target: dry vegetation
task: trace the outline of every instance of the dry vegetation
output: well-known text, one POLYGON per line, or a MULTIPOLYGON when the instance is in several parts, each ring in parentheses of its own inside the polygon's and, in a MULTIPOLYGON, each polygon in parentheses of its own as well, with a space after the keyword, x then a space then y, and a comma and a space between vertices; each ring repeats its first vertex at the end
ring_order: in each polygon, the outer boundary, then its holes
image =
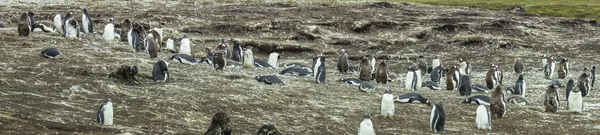
MULTIPOLYGON (((286 134, 355 134, 364 112, 371 112, 377 134, 429 134, 429 107, 417 104, 396 104, 396 114, 393 120, 378 117, 380 98, 385 88, 393 89, 394 96, 412 91, 402 89, 406 69, 418 55, 430 56, 441 54, 444 65, 454 65, 460 56, 473 63, 473 82, 483 83, 484 74, 490 64, 500 64, 505 72, 505 87, 513 84, 517 77, 511 70, 513 59, 519 57, 524 58, 530 106, 509 105, 508 118, 494 119, 491 133, 510 134, 593 134, 600 129, 598 87, 593 88, 591 96, 584 99, 585 107, 583 114, 572 114, 565 111, 566 103, 562 101, 559 113, 543 113, 542 99, 547 80, 542 79, 541 54, 561 55, 570 58, 572 67, 569 79, 580 75, 582 67, 598 63, 599 26, 597 22, 581 19, 556 18, 502 11, 491 11, 474 8, 437 6, 408 3, 377 4, 369 3, 331 3, 327 4, 290 2, 270 3, 159 2, 85 2, 55 4, 12 2, 0 5, 0 22, 8 27, 0 29, 0 102, 0 134, 65 134, 69 133, 102 134, 130 133, 137 134, 200 134, 208 128, 213 114, 224 110, 230 117, 235 134, 254 134, 262 124, 271 123, 286 134), (17 37, 16 23, 19 13, 29 10, 36 12, 36 20, 51 21, 55 14, 73 10, 77 19, 81 18, 80 9, 86 5, 94 21, 96 31, 102 30, 108 17, 114 17, 116 22, 128 18, 145 24, 162 23, 167 36, 181 37, 185 33, 193 40, 192 50, 197 57, 205 55, 202 50, 207 47, 214 47, 218 38, 239 38, 243 46, 252 45, 257 58, 264 59, 272 51, 283 52, 282 63, 299 62, 309 64, 312 57, 321 54, 327 56, 328 84, 322 85, 316 84, 311 77, 279 76, 287 85, 268 85, 257 83, 252 77, 256 75, 277 74, 281 69, 258 69, 226 68, 222 73, 205 64, 192 66, 175 63, 169 64, 173 79, 170 83, 154 84, 150 78, 153 63, 157 61, 144 54, 133 55, 125 43, 105 45, 99 35, 85 35, 79 40, 67 40, 54 33, 35 32, 28 37, 17 37), (357 74, 340 75, 334 67, 338 52, 343 47, 354 57, 375 53, 380 60, 386 60, 396 81, 386 85, 377 85, 378 89, 375 93, 360 93, 357 87, 337 82, 340 78, 357 77, 357 74), (101 126, 95 123, 95 113, 104 98, 111 98, 115 106, 116 126, 101 126), (140 85, 111 80, 108 75, 123 65, 138 65, 140 85), (65 55, 64 59, 51 60, 40 57, 40 50, 49 47, 58 47, 65 55)), ((478 130, 474 127, 475 105, 458 103, 464 98, 453 91, 417 91, 434 102, 444 102, 448 118, 446 128, 452 134, 484 134, 489 132, 478 130)), ((158 57, 166 60, 171 54, 162 52, 158 57)))

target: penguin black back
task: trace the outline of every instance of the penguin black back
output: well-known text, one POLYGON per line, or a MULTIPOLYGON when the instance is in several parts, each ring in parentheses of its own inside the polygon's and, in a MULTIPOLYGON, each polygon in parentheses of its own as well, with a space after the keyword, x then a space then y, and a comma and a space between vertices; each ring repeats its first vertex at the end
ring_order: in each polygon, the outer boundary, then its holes
POLYGON ((84 23, 83 25, 85 30, 84 31, 88 33, 93 33, 93 21, 89 15, 87 10, 88 9, 84 7, 83 9, 82 7, 82 14, 84 15, 82 19, 82 23, 84 23), (84 19, 87 19, 87 22, 84 21, 84 19), (86 23, 88 24, 85 24, 86 23))
POLYGON ((158 60, 155 64, 153 68, 153 72, 152 73, 153 79, 155 83, 158 82, 166 82, 170 78, 170 74, 168 70, 168 63, 164 60, 158 60))
POLYGON ((467 96, 471 95, 472 89, 472 83, 471 78, 467 75, 462 75, 460 78, 458 89, 460 95, 463 96, 467 96))
POLYGON ((446 115, 443 107, 443 103, 442 102, 438 102, 440 103, 435 104, 432 110, 430 120, 430 127, 434 132, 441 133, 446 133, 445 126, 446 115))
POLYGON ((214 113, 212 120, 211 125, 208 130, 203 134, 205 135, 231 135, 232 133, 232 129, 230 125, 230 120, 227 114, 223 112, 219 112, 215 114, 214 113))
POLYGON ((240 42, 234 39, 231 39, 231 40, 233 44, 233 52, 232 57, 231 59, 235 61, 242 62, 243 54, 242 48, 241 47, 239 43, 240 42))
POLYGON ((522 74, 524 69, 524 66, 522 61, 521 58, 517 58, 516 60, 515 58, 515 62, 513 66, 515 73, 520 74, 522 74))
POLYGON ((318 56, 313 58, 313 67, 314 77, 317 83, 321 84, 326 82, 326 76, 325 61, 325 57, 323 56, 318 56))
POLYGON ((595 75, 596 65, 593 65, 590 71, 591 72, 590 75, 591 80, 590 81, 590 89, 594 87, 595 79, 595 75))
POLYGON ((151 35, 145 39, 146 47, 148 50, 148 54, 149 54, 151 58, 157 58, 158 54, 159 47, 158 49, 157 43, 153 36, 154 35, 151 35))
MULTIPOLYGON (((575 86, 574 81, 573 79, 569 79, 569 80, 566 85, 566 95, 565 95, 567 100, 568 100, 570 92, 576 89, 574 89, 575 86)), ((579 89, 576 90, 579 91, 579 89)))

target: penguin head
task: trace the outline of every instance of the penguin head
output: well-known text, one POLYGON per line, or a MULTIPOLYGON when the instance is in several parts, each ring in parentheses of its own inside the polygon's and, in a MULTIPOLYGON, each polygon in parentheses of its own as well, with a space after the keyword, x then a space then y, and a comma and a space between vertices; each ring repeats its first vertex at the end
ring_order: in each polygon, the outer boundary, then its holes
POLYGON ((434 57, 434 59, 439 59, 439 55, 436 54, 434 57))
POLYGON ((27 14, 28 17, 33 17, 35 15, 33 11, 28 11, 27 14))
POLYGON ((254 78, 258 81, 260 82, 262 77, 260 76, 255 76, 254 78))
POLYGON ((432 105, 429 99, 424 98, 425 102, 425 104, 431 107, 432 105))
POLYGON ((232 39, 229 40, 235 45, 239 45, 239 41, 232 38, 232 39))
POLYGON ((103 104, 106 104, 113 101, 109 98, 108 98, 104 100, 103 104))
POLYGON ((593 71, 595 71, 596 67, 596 65, 593 65, 591 69, 593 71))
POLYGON ((514 91, 513 87, 507 87, 505 91, 513 93, 511 92, 515 92, 514 91))
POLYGON ((424 56, 420 55, 419 54, 418 58, 424 58, 424 56))
POLYGON ((466 99, 461 102, 463 103, 470 103, 472 101, 471 98, 466 98, 466 99))
POLYGON ((158 28, 162 29, 162 25, 159 23, 158 22, 156 28, 158 28))
POLYGON ((183 35, 183 39, 185 39, 189 37, 187 35, 183 35))
POLYGON ((114 19, 112 17, 110 18, 109 19, 109 23, 114 23, 114 19))
POLYGON ((519 74, 518 80, 523 80, 524 78, 525 77, 521 74, 520 76, 519 74))
POLYGON ((346 54, 346 50, 345 49, 341 49, 340 52, 341 56, 342 55, 346 54))
POLYGON ((383 93, 386 94, 391 94, 391 90, 389 89, 388 89, 383 93))
POLYGON ((83 7, 82 9, 82 13, 87 14, 87 10, 86 7, 83 7))
POLYGON ((68 12, 65 16, 65 18, 69 18, 73 16, 73 13, 72 12, 68 12))
POLYGON ((465 62, 464 61, 464 59, 462 58, 460 58, 458 59, 459 63, 465 62))
POLYGON ((589 72, 589 68, 587 67, 586 66, 583 70, 583 72, 587 72, 585 73, 589 72))
POLYGON ((371 119, 371 117, 369 113, 364 113, 364 114, 363 118, 366 119, 371 119))

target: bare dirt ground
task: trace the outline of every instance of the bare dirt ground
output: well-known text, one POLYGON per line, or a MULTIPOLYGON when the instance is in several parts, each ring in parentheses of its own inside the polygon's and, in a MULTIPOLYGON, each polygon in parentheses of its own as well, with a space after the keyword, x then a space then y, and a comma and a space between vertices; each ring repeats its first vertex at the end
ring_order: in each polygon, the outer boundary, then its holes
MULTIPOLYGON (((452 134, 596 134, 600 129, 598 87, 592 88, 591 96, 585 98, 584 114, 566 113, 566 102, 561 101, 559 113, 543 113, 543 98, 548 80, 542 79, 541 56, 545 54, 570 57, 572 71, 568 77, 575 79, 585 67, 598 63, 599 28, 597 22, 583 19, 556 18, 510 12, 481 10, 476 8, 436 6, 408 3, 377 4, 369 3, 331 3, 327 4, 286 2, 280 3, 234 3, 153 1, 137 2, 94 2, 84 1, 69 3, 4 2, 0 7, 0 22, 8 28, 0 28, 0 102, 0 134, 117 134, 121 133, 144 134, 201 134, 208 128, 213 114, 222 110, 229 115, 235 134, 255 134, 261 125, 270 123, 286 134, 355 134, 364 112, 372 113, 376 134, 430 134, 429 123, 430 107, 418 104, 396 104, 396 114, 393 120, 381 118, 378 113, 381 93, 389 87, 395 95, 411 92, 403 89, 403 81, 407 68, 418 55, 429 57, 439 53, 445 66, 456 64, 457 58, 462 57, 473 63, 473 82, 482 84, 489 64, 500 64, 505 72, 503 88, 514 84, 517 77, 512 71, 512 62, 516 57, 524 58, 530 106, 509 105, 507 118, 493 119, 493 131, 476 130, 474 123, 476 104, 459 104, 463 98, 454 91, 417 91, 434 102, 444 102, 447 115, 446 129, 452 134), (279 76, 287 85, 267 85, 256 82, 252 77, 256 75, 277 74, 281 69, 257 69, 226 68, 224 72, 218 72, 206 64, 191 66, 173 62, 169 64, 172 77, 171 83, 153 84, 150 78, 152 66, 158 59, 151 59, 145 54, 133 55, 125 43, 105 45, 100 35, 85 35, 79 40, 67 40, 54 33, 34 32, 27 38, 17 36, 16 25, 19 14, 33 9, 36 21, 51 21, 55 14, 73 11, 77 20, 81 19, 81 8, 87 5, 97 31, 102 30, 109 17, 114 17, 117 23, 127 18, 145 24, 162 23, 167 36, 181 37, 186 33, 192 40, 192 51, 197 58, 204 55, 203 49, 214 47, 218 38, 238 38, 244 46, 255 46, 255 56, 264 60, 271 51, 282 52, 282 63, 301 62, 309 65, 312 57, 323 53, 327 58, 327 84, 319 85, 310 77, 279 76), (346 49, 356 65, 360 56, 374 54, 391 65, 391 73, 397 77, 391 84, 377 85, 378 89, 375 93, 360 93, 357 87, 336 81, 341 78, 357 77, 357 74, 342 75, 336 71, 337 50, 346 49), (138 77, 144 83, 137 85, 121 82, 108 78, 108 74, 123 64, 140 66, 138 77), (114 101, 116 120, 114 126, 101 126, 95 123, 95 112, 105 97, 114 101), (46 47, 58 47, 65 55, 64 59, 51 60, 40 57, 40 52, 46 47)), ((159 59, 167 59, 171 54, 160 52, 159 59)), ((491 93, 474 93, 488 95, 491 93)))

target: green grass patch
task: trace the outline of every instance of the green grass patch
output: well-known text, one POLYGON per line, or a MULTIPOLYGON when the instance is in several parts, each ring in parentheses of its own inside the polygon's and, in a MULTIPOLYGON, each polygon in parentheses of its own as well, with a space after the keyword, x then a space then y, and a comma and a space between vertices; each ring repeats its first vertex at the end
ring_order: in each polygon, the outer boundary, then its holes
POLYGON ((437 5, 460 6, 476 6, 483 9, 496 10, 503 10, 509 7, 516 6, 520 6, 524 8, 527 12, 533 14, 537 14, 549 16, 565 17, 574 18, 586 18, 600 20, 600 2, 597 0, 393 0, 399 2, 411 2, 429 4, 437 5))

